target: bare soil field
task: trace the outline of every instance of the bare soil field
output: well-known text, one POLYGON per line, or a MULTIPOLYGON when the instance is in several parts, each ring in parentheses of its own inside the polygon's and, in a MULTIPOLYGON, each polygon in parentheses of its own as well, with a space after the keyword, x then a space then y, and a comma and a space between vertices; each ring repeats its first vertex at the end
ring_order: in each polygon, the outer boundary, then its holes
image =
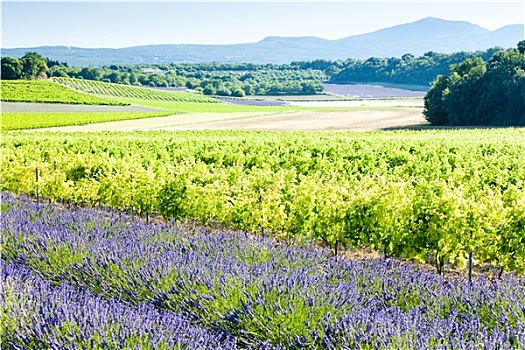
POLYGON ((207 129, 226 130, 261 130, 284 131, 371 131, 376 130, 407 127, 427 124, 421 110, 413 108, 399 109, 371 110, 327 111, 305 111, 282 113, 245 119, 220 121, 166 128, 165 130, 202 130, 207 129))
POLYGON ((262 130, 285 131, 368 131, 423 126, 428 124, 422 114, 422 108, 387 108, 381 109, 344 110, 328 111, 300 111, 269 113, 201 113, 176 115, 164 117, 86 125, 37 129, 41 131, 83 132, 112 131, 195 130, 262 130))
POLYGON ((196 113, 180 114, 167 116, 133 120, 119 121, 76 126, 57 127, 36 129, 30 131, 44 131, 77 132, 121 131, 144 131, 167 130, 172 130, 178 128, 181 130, 187 125, 199 125, 207 123, 222 122, 234 119, 248 119, 265 115, 271 115, 276 113, 256 112, 248 112, 244 113, 196 113))

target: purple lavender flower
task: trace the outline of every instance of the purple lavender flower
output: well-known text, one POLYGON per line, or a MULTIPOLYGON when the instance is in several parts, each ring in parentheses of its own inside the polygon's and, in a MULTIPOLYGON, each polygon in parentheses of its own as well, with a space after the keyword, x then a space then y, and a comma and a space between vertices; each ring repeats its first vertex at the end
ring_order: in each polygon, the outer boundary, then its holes
MULTIPOLYGON (((395 260, 335 260, 325 251, 303 247, 292 247, 267 240, 247 238, 239 233, 195 234, 173 225, 143 223, 126 217, 85 209, 68 210, 50 205, 38 205, 24 198, 16 199, 5 193, 2 197, 4 211, 1 218, 1 235, 4 260, 21 264, 42 276, 49 289, 67 290, 70 299, 74 300, 73 290, 96 299, 139 310, 143 308, 167 315, 182 315, 186 322, 229 337, 240 347, 263 347, 273 346, 291 349, 357 349, 361 348, 474 349, 523 349, 525 342, 525 293, 517 278, 509 274, 497 283, 479 277, 471 283, 461 280, 448 280, 435 274, 395 260)), ((26 334, 52 334, 56 338, 65 332, 75 339, 81 334, 89 338, 95 336, 72 329, 62 329, 56 334, 45 328, 31 328, 33 333, 23 333, 19 341, 36 341, 26 334)), ((121 319, 115 321, 115 329, 103 328, 108 335, 105 341, 120 344, 120 323, 128 325, 121 319)), ((56 313, 46 313, 46 325, 56 325, 61 316, 56 313)), ((96 324, 89 314, 71 311, 81 325, 84 319, 96 324)))

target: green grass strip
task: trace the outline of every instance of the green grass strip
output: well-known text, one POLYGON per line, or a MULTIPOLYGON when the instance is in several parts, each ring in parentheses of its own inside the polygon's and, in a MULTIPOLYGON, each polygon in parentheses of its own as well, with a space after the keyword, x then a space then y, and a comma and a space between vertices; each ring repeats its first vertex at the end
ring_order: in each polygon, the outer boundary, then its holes
POLYGON ((123 105, 124 103, 101 98, 93 95, 77 91, 50 81, 30 80, 19 80, 7 81, 0 81, 1 100, 7 102, 26 102, 49 103, 72 104, 97 105, 123 105))
POLYGON ((174 114, 171 112, 107 112, 73 113, 2 113, 1 128, 2 131, 17 130, 32 129, 64 126, 83 125, 115 121, 131 120, 165 116, 174 114))

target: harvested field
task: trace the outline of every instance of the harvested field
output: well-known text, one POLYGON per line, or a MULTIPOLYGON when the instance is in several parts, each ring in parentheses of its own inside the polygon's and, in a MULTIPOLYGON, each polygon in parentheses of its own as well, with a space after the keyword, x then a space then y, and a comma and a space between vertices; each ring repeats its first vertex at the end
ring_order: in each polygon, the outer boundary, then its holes
POLYGON ((147 118, 148 119, 120 121, 76 126, 45 128, 34 130, 35 131, 50 131, 73 132, 88 132, 111 131, 141 131, 170 130, 181 127, 181 131, 187 125, 189 126, 197 124, 198 125, 216 122, 224 122, 233 119, 248 119, 265 115, 271 115, 275 113, 266 113, 249 112, 245 113, 202 113, 180 114, 163 117, 147 118))
POLYGON ((40 129, 37 131, 89 132, 102 131, 141 131, 164 130, 253 130, 298 131, 366 131, 422 125, 427 124, 420 108, 385 108, 385 109, 325 111, 304 111, 269 113, 201 113, 177 115, 164 117, 86 125, 40 129))
POLYGON ((282 113, 275 115, 255 117, 247 119, 216 122, 211 122, 203 124, 198 124, 167 128, 164 130, 201 130, 206 129, 229 130, 263 130, 286 131, 370 131, 384 129, 426 124, 426 121, 422 115, 421 110, 412 108, 408 109, 364 110, 338 111, 305 111, 286 113, 282 113))

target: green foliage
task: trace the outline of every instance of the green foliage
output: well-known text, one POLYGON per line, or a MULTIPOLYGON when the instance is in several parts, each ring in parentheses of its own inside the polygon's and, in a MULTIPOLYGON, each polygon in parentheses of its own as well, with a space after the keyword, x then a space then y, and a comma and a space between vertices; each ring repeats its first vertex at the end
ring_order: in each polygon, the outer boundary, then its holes
POLYGON ((518 50, 521 54, 525 54, 525 40, 523 40, 519 42, 517 46, 518 48, 518 50))
POLYGON ((198 103, 218 103, 220 102, 212 98, 195 94, 183 92, 161 91, 145 88, 135 87, 89 80, 66 78, 53 78, 53 81, 57 82, 57 83, 82 92, 99 95, 125 98, 129 98, 150 100, 169 101, 189 102, 198 103))
POLYGON ((423 113, 427 121, 434 125, 446 125, 448 122, 448 113, 446 107, 444 103, 443 98, 445 91, 448 87, 449 83, 449 77, 444 76, 440 75, 434 82, 431 88, 427 93, 424 98, 424 109, 423 113))
POLYGON ((217 91, 211 84, 207 84, 203 89, 203 93, 206 95, 214 95, 218 92, 217 91))
POLYGON ((525 150, 523 130, 504 130, 442 131, 382 133, 334 133, 202 132, 103 133, 97 134, 6 134, 2 141, 2 190, 32 194, 36 193, 35 168, 40 169, 39 195, 53 200, 66 199, 93 204, 100 203, 123 209, 132 207, 144 214, 155 210, 167 218, 196 220, 205 223, 218 221, 239 229, 272 234, 291 239, 320 239, 334 249, 338 246, 371 247, 386 255, 426 261, 430 256, 440 272, 447 261, 464 268, 469 253, 474 252, 477 263, 490 262, 506 270, 524 272, 525 232, 524 218, 525 150))
MULTIPOLYGON (((399 58, 380 58, 372 57, 366 60, 348 60, 344 62, 332 62, 337 68, 337 73, 332 75, 329 82, 338 83, 375 82, 420 86, 425 87, 429 86, 438 76, 447 74, 451 65, 460 63, 467 59, 479 57, 486 62, 493 54, 502 48, 492 48, 485 51, 469 52, 459 52, 451 54, 447 54, 432 52, 428 52, 418 58, 410 54, 406 54, 399 58)), ((309 67, 304 64, 300 67, 309 67)))
POLYGON ((1 57, 1 79, 4 80, 20 79, 22 75, 22 63, 19 59, 8 57, 1 57))
POLYGON ((128 85, 135 85, 153 87, 178 87, 191 89, 209 95, 242 97, 246 95, 306 95, 322 93, 323 89, 321 82, 327 78, 324 72, 315 68, 300 69, 295 65, 284 65, 240 63, 231 64, 209 63, 190 64, 186 63, 175 63, 171 64, 149 65, 128 65, 124 66, 112 65, 108 67, 66 67, 62 65, 53 66, 48 73, 51 77, 64 77, 77 78, 128 85))
POLYGON ((48 69, 47 62, 45 58, 35 52, 28 52, 21 58, 22 68, 22 77, 26 79, 34 79, 40 77, 46 78, 45 74, 48 69))
POLYGON ((2 57, 1 64, 1 80, 5 79, 9 80, 14 79, 26 79, 47 78, 46 73, 48 69, 47 59, 35 52, 27 52, 21 59, 6 57, 2 57))
MULTIPOLYGON (((48 68, 46 74, 51 77, 66 77, 128 85, 139 85, 151 87, 183 87, 201 92, 206 90, 205 95, 213 95, 241 97, 247 95, 310 95, 323 93, 322 81, 337 83, 374 82, 398 85, 417 86, 421 89, 426 89, 436 77, 447 73, 450 65, 459 63, 468 58, 481 57, 485 62, 501 48, 492 48, 485 51, 444 54, 429 51, 419 58, 407 53, 400 58, 382 58, 372 57, 366 60, 356 60, 352 59, 331 61, 322 59, 318 60, 294 62, 289 64, 215 63, 179 63, 152 65, 113 65, 102 67, 69 67, 63 63, 47 60, 48 68)), ((17 69, 12 61, 6 62, 6 76, 12 76, 17 69)), ((8 79, 18 79, 22 74, 15 74, 16 78, 8 79)))
POLYGON ((486 64, 479 58, 471 58, 450 67, 450 77, 438 77, 425 97, 425 108, 424 112, 426 119, 434 125, 450 125, 525 126, 525 54, 520 51, 518 46, 518 49, 503 50, 496 52, 486 64))
POLYGON ((1 130, 4 131, 42 128, 77 125, 82 125, 115 121, 131 120, 164 116, 173 114, 170 112, 96 112, 74 113, 58 112, 60 113, 2 113, 2 119, 1 130))
POLYGON ((74 90, 49 81, 34 80, 28 81, 23 80, 11 81, 0 81, 1 97, 1 101, 12 102, 36 102, 55 103, 74 104, 97 105, 123 105, 122 103, 98 97, 88 94, 79 92, 74 90))

